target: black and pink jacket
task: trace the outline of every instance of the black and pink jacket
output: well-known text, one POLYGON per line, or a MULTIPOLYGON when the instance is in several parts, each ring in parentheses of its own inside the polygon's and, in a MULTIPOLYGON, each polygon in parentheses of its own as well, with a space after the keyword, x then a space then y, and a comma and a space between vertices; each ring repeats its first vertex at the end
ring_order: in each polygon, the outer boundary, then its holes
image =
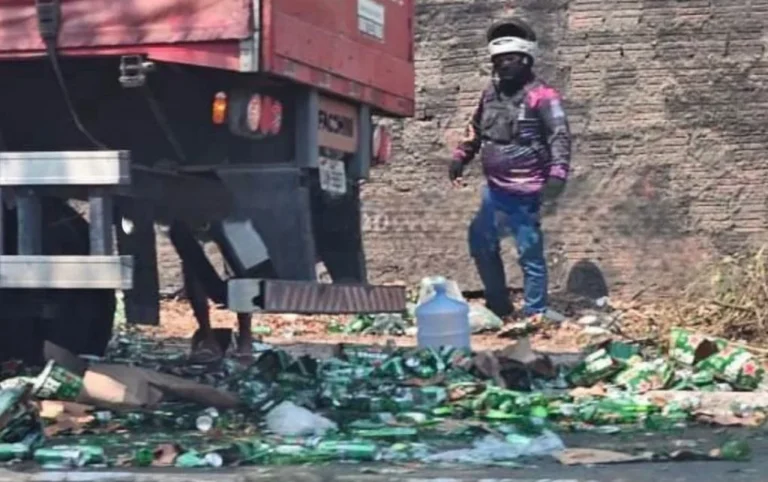
POLYGON ((472 117, 467 138, 456 148, 453 158, 466 164, 470 162, 479 151, 484 173, 490 186, 512 194, 538 194, 550 176, 564 181, 568 178, 571 155, 571 137, 567 118, 563 109, 560 94, 544 82, 535 78, 513 96, 506 96, 493 83, 483 91, 481 99, 472 117))

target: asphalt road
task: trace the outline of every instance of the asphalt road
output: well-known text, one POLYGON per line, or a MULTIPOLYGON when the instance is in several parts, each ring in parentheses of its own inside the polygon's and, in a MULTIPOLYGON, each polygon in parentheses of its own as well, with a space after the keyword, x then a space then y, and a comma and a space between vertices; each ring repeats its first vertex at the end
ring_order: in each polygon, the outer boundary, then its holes
POLYGON ((583 466, 564 466, 549 456, 534 460, 520 460, 520 468, 442 467, 371 465, 335 465, 288 467, 248 467, 225 471, 193 470, 107 471, 53 472, 22 472, 0 471, 0 482, 32 481, 37 482, 71 481, 88 482, 180 482, 185 481, 236 482, 319 482, 334 481, 357 482, 457 482, 461 481, 504 482, 764 482, 768 473, 768 429, 756 429, 750 430, 698 427, 671 433, 624 433, 612 435, 580 434, 567 434, 562 437, 567 447, 588 447, 620 451, 626 453, 670 451, 685 449, 706 452, 733 438, 740 438, 749 441, 754 457, 750 462, 729 462, 713 461, 643 462, 589 467, 583 466))

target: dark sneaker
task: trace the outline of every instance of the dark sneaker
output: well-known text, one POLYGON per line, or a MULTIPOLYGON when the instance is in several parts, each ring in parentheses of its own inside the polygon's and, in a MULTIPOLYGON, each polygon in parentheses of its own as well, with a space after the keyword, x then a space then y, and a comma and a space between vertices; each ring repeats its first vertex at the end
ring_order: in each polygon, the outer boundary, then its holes
POLYGON ((494 303, 486 300, 485 307, 501 319, 504 319, 515 316, 515 311, 512 303, 508 301, 499 303, 494 303))

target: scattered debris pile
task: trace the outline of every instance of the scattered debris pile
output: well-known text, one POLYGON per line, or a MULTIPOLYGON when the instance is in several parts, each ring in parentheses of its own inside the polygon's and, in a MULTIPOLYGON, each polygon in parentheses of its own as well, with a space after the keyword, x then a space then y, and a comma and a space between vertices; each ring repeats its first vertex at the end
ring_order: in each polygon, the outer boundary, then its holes
MULTIPOLYGON (((48 469, 99 466, 214 467, 253 464, 289 464, 331 461, 371 461, 437 463, 513 464, 518 457, 552 455, 574 464, 557 431, 574 430, 608 433, 681 427, 697 419, 718 423, 750 425, 763 421, 762 412, 752 406, 722 414, 707 411, 703 391, 732 394, 734 390, 755 390, 765 372, 748 351, 730 346, 726 341, 675 329, 667 358, 635 345, 609 341, 595 347, 574 367, 557 366, 547 357, 533 352, 525 339, 503 350, 474 353, 450 348, 426 349, 340 345, 333 357, 320 360, 308 356, 294 357, 274 346, 255 344, 256 360, 248 366, 228 358, 216 366, 188 365, 184 353, 150 340, 134 337, 118 337, 107 360, 85 361, 53 346, 47 346, 48 364, 37 376, 15 366, 16 376, 3 380, 0 401, 0 460, 21 463, 35 462, 48 469)), ((748 459, 748 450, 741 446, 705 455, 709 459, 748 459)), ((669 456, 656 454, 649 460, 670 460, 669 456)), ((14 367, 4 366, 6 376, 14 367)))
MULTIPOLYGON (((625 390, 642 393, 652 390, 670 389, 677 390, 715 391, 754 390, 764 381, 765 369, 752 353, 723 339, 697 334, 681 328, 672 328, 667 358, 657 356, 642 358, 640 346, 619 342, 607 341, 591 349, 589 354, 569 375, 569 382, 577 386, 592 386, 599 382, 608 381, 625 390)), ((650 353, 656 354, 655 347, 650 353)))

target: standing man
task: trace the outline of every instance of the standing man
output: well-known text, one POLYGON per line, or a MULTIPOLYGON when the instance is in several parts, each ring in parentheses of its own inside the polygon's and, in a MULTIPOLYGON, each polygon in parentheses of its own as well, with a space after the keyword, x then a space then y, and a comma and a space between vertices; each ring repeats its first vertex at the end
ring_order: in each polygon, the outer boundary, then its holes
POLYGON ((500 317, 510 316, 514 310, 507 290, 505 270, 500 254, 500 239, 511 234, 515 239, 524 281, 524 317, 543 316, 551 321, 561 321, 561 316, 547 309, 547 268, 539 216, 542 201, 552 201, 563 192, 568 177, 571 154, 571 139, 567 119, 557 91, 536 77, 532 69, 536 59, 537 41, 534 31, 523 20, 514 19, 492 25, 487 34, 488 47, 493 68, 493 79, 483 93, 468 128, 467 136, 455 151, 450 168, 450 179, 456 186, 461 185, 465 166, 479 153, 487 183, 483 190, 481 205, 469 228, 469 248, 484 287, 487 307, 500 317))

